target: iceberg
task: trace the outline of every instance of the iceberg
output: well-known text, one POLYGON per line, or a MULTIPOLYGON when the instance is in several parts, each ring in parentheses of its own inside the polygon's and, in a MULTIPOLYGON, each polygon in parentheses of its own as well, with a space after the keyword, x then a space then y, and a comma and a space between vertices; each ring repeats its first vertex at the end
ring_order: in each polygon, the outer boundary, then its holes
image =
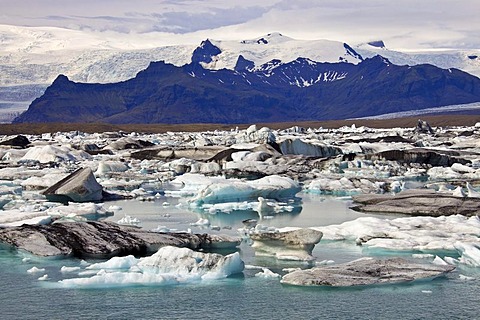
POLYGON ((121 257, 115 257, 103 263, 99 263, 88 266, 87 269, 92 270, 99 270, 94 276, 85 278, 74 278, 61 280, 58 282, 60 286, 65 287, 83 288, 121 286, 144 285, 154 285, 177 284, 208 280, 222 279, 234 274, 241 273, 244 268, 244 264, 238 252, 225 256, 219 254, 198 252, 185 248, 179 248, 168 246, 160 248, 153 256, 137 259, 133 256, 121 257))
POLYGON ((272 175, 257 180, 251 181, 232 180, 224 179, 224 181, 217 181, 208 185, 201 189, 195 197, 193 197, 192 202, 201 205, 205 203, 239 202, 247 200, 255 200, 260 197, 278 200, 294 197, 301 189, 298 183, 287 177, 272 175))
POLYGON ((37 161, 41 163, 60 162, 71 161, 75 162, 92 158, 87 152, 76 150, 74 150, 64 146, 45 145, 47 146, 40 146, 29 148, 25 155, 18 162, 37 161))
POLYGON ((459 263, 480 267, 480 241, 478 236, 480 232, 480 218, 476 216, 468 217, 460 215, 451 216, 431 217, 412 217, 391 219, 384 219, 372 217, 364 217, 337 225, 312 228, 323 233, 323 239, 332 241, 345 240, 353 241, 358 244, 373 250, 378 249, 396 251, 429 253, 434 251, 443 252, 448 251, 460 255, 459 263))
POLYGON ((121 173, 127 171, 129 168, 126 163, 118 161, 101 161, 98 166, 97 170, 95 171, 95 175, 104 175, 114 173, 121 173))
POLYGON ((310 269, 291 272, 282 277, 281 283, 290 285, 309 286, 320 286, 343 287, 373 285, 409 282, 422 279, 430 279, 444 275, 449 272, 453 271, 455 267, 448 265, 420 264, 411 262, 401 258, 394 258, 383 260, 368 258, 363 258, 343 264, 317 267, 310 269))
POLYGON ((480 267, 480 243, 474 244, 463 243, 459 242, 454 245, 457 250, 462 254, 458 260, 458 261, 463 264, 474 267, 480 267))
POLYGON ((27 273, 32 273, 30 274, 37 273, 41 273, 45 272, 45 268, 39 268, 34 266, 34 267, 31 268, 27 270, 27 273))
POLYGON ((80 168, 56 183, 43 192, 45 196, 53 201, 65 202, 69 201, 80 202, 99 201, 103 199, 103 188, 97 181, 90 167, 85 168, 80 168))
POLYGON ((312 253, 314 246, 319 243, 322 237, 322 232, 311 229, 300 229, 280 232, 276 230, 272 232, 268 231, 266 232, 255 228, 250 234, 250 238, 253 242, 252 246, 255 250, 255 255, 260 256, 271 256, 281 260, 310 261, 314 260, 312 253))
POLYGON ((342 177, 339 179, 331 179, 326 177, 324 178, 319 178, 312 181, 307 185, 306 190, 308 192, 316 194, 321 194, 339 196, 347 196, 359 194, 364 193, 379 193, 383 192, 384 182, 372 182, 366 179, 350 179, 346 177, 342 177))

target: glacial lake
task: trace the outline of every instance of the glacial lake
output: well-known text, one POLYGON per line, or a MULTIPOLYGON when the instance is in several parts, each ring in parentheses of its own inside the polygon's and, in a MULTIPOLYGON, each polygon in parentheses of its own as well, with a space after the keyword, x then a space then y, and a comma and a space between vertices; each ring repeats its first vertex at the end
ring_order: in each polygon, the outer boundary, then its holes
MULTIPOLYGON (((399 285, 390 285, 355 288, 306 288, 281 285, 278 278, 266 278, 254 277, 258 270, 246 269, 242 276, 208 282, 204 281, 177 285, 136 286, 94 289, 68 289, 55 286, 56 281, 79 275, 62 273, 60 267, 80 267, 82 262, 76 259, 48 259, 35 257, 3 247, 0 254, 0 279, 3 289, 0 294, 2 319, 245 319, 478 319, 480 314, 477 298, 480 288, 480 271, 474 268, 460 267, 445 277, 399 285), (27 273, 33 266, 46 269, 43 273, 27 273), (48 280, 42 282, 37 279, 44 274, 48 274, 48 280)), ((172 229, 183 230, 191 229, 195 233, 210 232, 237 235, 244 219, 259 219, 255 212, 236 212, 214 215, 196 212, 188 207, 184 198, 162 197, 152 201, 127 200, 108 203, 123 208, 107 219, 116 222, 126 215, 140 219, 140 227, 152 229, 162 226, 172 229), (190 225, 201 218, 208 218, 211 224, 220 227, 221 231, 213 231, 190 225)), ((295 211, 259 221, 261 224, 278 227, 292 226, 301 227, 331 225, 367 216, 349 209, 350 200, 300 193, 295 211)), ((369 251, 352 243, 327 241, 322 240, 316 247, 313 253, 317 261, 332 260, 336 263, 350 261, 363 256, 402 256, 398 253, 369 251)), ((270 258, 255 257, 251 248, 245 243, 240 246, 241 256, 247 265, 262 266, 280 274, 285 267, 306 267, 300 262, 280 262, 270 258)), ((391 216, 374 215, 378 217, 395 218, 391 216)), ((411 256, 411 252, 405 252, 405 257, 411 256)))

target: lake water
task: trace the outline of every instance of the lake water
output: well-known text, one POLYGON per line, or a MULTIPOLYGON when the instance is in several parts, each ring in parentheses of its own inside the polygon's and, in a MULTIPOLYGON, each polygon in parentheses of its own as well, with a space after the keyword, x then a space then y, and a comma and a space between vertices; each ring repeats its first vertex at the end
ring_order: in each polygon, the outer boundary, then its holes
MULTIPOLYGON (((477 299, 480 288, 480 273, 477 269, 464 267, 456 270, 447 276, 433 280, 399 285, 391 285, 357 288, 305 288, 281 285, 278 279, 254 277, 257 270, 246 269, 242 276, 208 282, 197 282, 179 285, 164 285, 93 289, 68 289, 55 287, 56 281, 78 275, 59 272, 62 266, 79 267, 81 262, 75 259, 50 259, 38 258, 6 248, 0 248, 1 319, 240 319, 480 319, 480 308, 477 299), (31 274, 26 271, 35 266, 46 270, 42 273, 31 274), (49 280, 40 282, 37 278, 48 273, 49 280), (460 275, 470 276, 473 280, 463 280, 460 275)), ((141 220, 141 226, 147 229, 155 228, 160 225, 181 230, 191 228, 193 232, 206 232, 206 230, 189 225, 202 217, 208 217, 212 224, 223 228, 219 233, 235 234, 242 225, 241 220, 248 218, 259 218, 252 212, 210 215, 196 213, 185 206, 176 206, 185 200, 177 198, 161 198, 154 202, 122 201, 111 203, 123 207, 109 220, 117 221, 126 214, 141 220), (166 201, 170 202, 169 206, 161 205, 166 201)), ((365 215, 348 209, 349 201, 305 194, 300 194, 297 213, 283 214, 260 223, 278 227, 289 226, 318 226, 341 223, 365 215)), ((313 251, 317 261, 332 260, 338 263, 352 260, 372 253, 350 243, 321 241, 313 251)), ((305 266, 301 264, 281 262, 267 258, 256 258, 248 245, 242 244, 240 250, 242 257, 247 264, 267 267, 276 273, 285 267, 305 266)))

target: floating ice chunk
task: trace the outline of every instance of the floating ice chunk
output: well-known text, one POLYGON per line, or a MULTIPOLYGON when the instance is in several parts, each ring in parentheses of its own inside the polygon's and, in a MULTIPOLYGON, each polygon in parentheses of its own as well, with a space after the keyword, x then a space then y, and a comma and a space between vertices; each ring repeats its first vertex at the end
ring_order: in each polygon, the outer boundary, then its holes
POLYGON ((129 168, 126 163, 119 161, 101 161, 98 166, 97 170, 95 171, 95 175, 104 175, 110 173, 124 172, 128 170, 129 168))
POLYGON ((199 190, 213 183, 218 182, 224 182, 227 180, 222 177, 206 177, 205 175, 199 174, 187 173, 177 177, 171 181, 171 184, 183 186, 182 190, 165 190, 165 194, 169 196, 192 196, 196 194, 199 190))
POLYGON ((319 265, 328 265, 333 264, 336 262, 333 260, 321 260, 323 261, 318 261, 314 264, 319 265))
POLYGON ((39 216, 27 219, 20 220, 8 223, 4 223, 0 224, 1 227, 16 227, 24 225, 45 225, 49 224, 53 221, 51 216, 45 215, 41 215, 39 216))
POLYGON ((453 189, 452 195, 455 197, 465 197, 465 195, 463 191, 463 188, 460 186, 458 186, 454 191, 453 189))
POLYGON ((274 279, 279 278, 281 278, 281 275, 278 274, 271 271, 270 269, 266 268, 262 268, 263 271, 255 274, 255 277, 257 277, 269 279, 274 278, 274 279))
POLYGON ((298 183, 287 177, 273 175, 252 181, 228 180, 229 179, 218 180, 205 186, 198 193, 191 201, 199 205, 206 203, 237 202, 257 199, 260 197, 279 200, 283 198, 292 197, 301 190, 298 183))
POLYGON ((37 273, 45 272, 45 268, 38 268, 34 266, 34 267, 31 268, 27 270, 27 273, 32 273, 30 274, 37 273))
POLYGON ((211 214, 215 214, 219 212, 226 213, 230 213, 233 211, 243 211, 252 210, 255 206, 255 202, 249 202, 243 201, 245 202, 231 202, 223 203, 207 204, 203 204, 202 207, 203 210, 211 214))
POLYGON ((83 151, 75 150, 69 148, 65 146, 59 146, 47 145, 45 146, 41 146, 29 148, 27 152, 19 161, 37 161, 41 163, 57 162, 66 161, 79 161, 87 159, 91 159, 91 156, 87 153, 83 151))
POLYGON ((435 256, 434 260, 432 262, 433 264, 440 265, 448 265, 448 263, 444 260, 438 256, 435 256))
POLYGON ((288 273, 282 277, 281 283, 293 285, 310 286, 321 286, 342 287, 400 283, 409 282, 422 279, 430 279, 442 276, 456 269, 452 266, 413 263, 407 260, 400 258, 393 258, 382 260, 365 257, 347 263, 329 266, 319 266, 309 269, 288 273))
POLYGON ((80 278, 66 279, 59 281, 60 285, 66 287, 104 287, 115 286, 172 284, 185 283, 194 281, 219 279, 227 277, 233 274, 242 272, 244 268, 244 264, 238 252, 225 256, 215 254, 196 252, 186 248, 166 247, 162 247, 153 255, 149 257, 137 259, 132 256, 118 258, 120 257, 113 258, 105 262, 92 265, 86 268, 92 270, 99 270, 96 274, 88 278, 80 278), (119 269, 128 269, 123 271, 114 271, 119 269))
POLYGON ((190 225, 195 226, 208 226, 210 225, 210 221, 209 220, 204 218, 201 218, 194 223, 190 223, 190 225))
POLYGON ((451 265, 456 265, 460 264, 460 261, 459 260, 452 257, 446 256, 442 259, 446 262, 451 265))
POLYGON ((110 211, 105 209, 103 203, 97 203, 87 202, 85 203, 71 203, 67 206, 63 205, 52 207, 46 210, 47 214, 54 217, 62 217, 85 216, 94 216, 101 215, 99 216, 107 215, 111 214, 110 211))
POLYGON ((306 189, 310 192, 315 193, 334 195, 340 196, 351 195, 356 194, 362 191, 354 186, 354 184, 347 178, 343 177, 337 180, 335 179, 322 178, 314 180, 310 182, 306 189))
POLYGON ((130 256, 120 257, 114 257, 109 260, 105 262, 92 264, 86 267, 86 269, 90 270, 95 269, 95 270, 106 269, 128 269, 138 263, 138 259, 137 259, 132 255, 128 255, 130 256))
POLYGON ((192 163, 190 167, 190 172, 193 173, 200 173, 211 174, 216 173, 221 171, 221 167, 218 163, 214 162, 202 163, 204 162, 199 162, 195 163, 192 163))
POLYGON ((239 151, 231 154, 231 157, 234 162, 239 162, 243 160, 246 155, 250 153, 250 151, 239 151))
POLYGON ((339 196, 346 196, 353 195, 361 193, 379 193, 383 191, 382 186, 383 183, 373 182, 366 179, 355 179, 355 183, 346 177, 339 178, 341 179, 320 178, 313 180, 306 188, 307 192, 339 196))
POLYGON ((467 181, 466 185, 467 191, 467 196, 470 197, 480 198, 480 192, 473 188, 473 186, 467 181))
POLYGON ((60 270, 60 272, 65 273, 69 273, 81 270, 81 268, 79 267, 72 267, 62 266, 60 270))
POLYGON ((44 281, 49 280, 48 274, 46 274, 42 276, 37 279, 39 281, 44 281))
POLYGON ((307 156, 324 157, 332 157, 341 154, 341 149, 337 147, 331 145, 327 145, 323 143, 316 139, 301 138, 291 137, 286 137, 288 138, 278 142, 279 146, 283 154, 303 155, 307 156))
MULTIPOLYGON (((337 225, 313 228, 322 232, 324 240, 350 240, 367 247, 400 251, 446 251, 457 251, 461 256, 458 262, 474 266, 480 266, 480 251, 478 247, 478 235, 480 231, 480 220, 478 216, 467 217, 459 215, 431 217, 415 217, 399 218, 390 220, 371 217, 363 217, 337 225)), ((445 257, 447 263, 454 264, 455 262, 445 257)))
POLYGON ((434 255, 430 254, 412 254, 413 259, 414 258, 423 259, 430 259, 435 257, 434 255))
POLYGON ((160 226, 160 225, 155 228, 150 230, 153 232, 164 233, 172 232, 176 232, 179 230, 175 229, 171 229, 165 226, 160 226))
POLYGON ((473 277, 468 276, 461 274, 460 273, 459 278, 460 280, 467 281, 475 280, 475 278, 473 277))
POLYGON ((428 176, 432 179, 438 180, 441 179, 458 179, 462 177, 462 174, 459 173, 453 170, 449 167, 431 167, 427 172, 428 176))
POLYGON ((44 189, 49 187, 53 185, 65 177, 65 172, 60 172, 62 173, 48 173, 40 177, 33 176, 21 182, 21 186, 27 190, 35 190, 44 189))
POLYGON ((404 190, 405 186, 405 182, 403 181, 394 181, 390 183, 390 188, 391 192, 396 193, 398 193, 404 190))
POLYGON ((24 224, 46 224, 51 222, 51 216, 48 212, 48 205, 30 204, 26 204, 25 202, 17 201, 11 203, 16 204, 14 208, 7 210, 0 210, 0 225, 5 227, 10 226, 16 226, 24 224))
POLYGON ((463 165, 459 163, 454 163, 453 165, 452 163, 451 169, 456 172, 463 174, 464 173, 472 173, 476 171, 474 168, 463 165))
POLYGON ((273 232, 251 232, 250 237, 253 242, 252 246, 255 250, 255 254, 261 256, 272 256, 278 259, 285 260, 308 261, 313 261, 314 259, 311 254, 315 245, 319 242, 322 237, 322 233, 318 231, 310 229, 298 229, 298 230, 279 232, 277 230, 273 232))
POLYGON ((244 268, 246 270, 263 270, 263 267, 254 265, 245 265, 244 268))
POLYGON ((477 245, 458 242, 456 244, 455 242, 455 247, 461 254, 459 261, 464 264, 475 267, 480 267, 480 250, 478 246, 477 245))
POLYGON ((133 226, 137 226, 139 225, 141 221, 138 218, 132 217, 130 215, 126 215, 121 219, 116 222, 121 225, 133 226))
POLYGON ((11 149, 10 150, 1 155, 1 160, 5 162, 16 161, 22 158, 28 151, 27 149, 23 150, 11 149))

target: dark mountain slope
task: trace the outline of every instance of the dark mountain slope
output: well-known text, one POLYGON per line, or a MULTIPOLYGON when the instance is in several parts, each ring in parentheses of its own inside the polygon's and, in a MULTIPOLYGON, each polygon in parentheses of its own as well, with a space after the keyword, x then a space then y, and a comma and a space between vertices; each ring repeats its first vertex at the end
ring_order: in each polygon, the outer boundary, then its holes
POLYGON ((192 58, 193 62, 180 68, 163 62, 154 62, 146 69, 138 73, 136 77, 127 81, 113 84, 91 84, 73 83, 64 76, 59 76, 46 91, 44 95, 34 101, 26 112, 17 118, 15 122, 86 122, 135 123, 240 123, 343 119, 456 104, 470 103, 480 101, 480 79, 456 69, 444 70, 431 65, 397 66, 379 56, 365 60, 357 65, 346 63, 319 63, 303 58, 287 63, 274 60, 261 66, 255 66, 240 56, 235 70, 205 70, 201 63, 211 61, 211 56, 220 52, 212 45, 205 42, 192 58))

